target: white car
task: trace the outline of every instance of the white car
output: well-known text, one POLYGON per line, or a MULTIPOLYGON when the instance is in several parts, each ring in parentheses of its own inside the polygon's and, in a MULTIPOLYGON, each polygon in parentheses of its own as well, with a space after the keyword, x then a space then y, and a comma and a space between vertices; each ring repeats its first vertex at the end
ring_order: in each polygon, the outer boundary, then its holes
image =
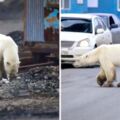
POLYGON ((62 14, 61 17, 61 30, 60 34, 61 46, 61 62, 67 64, 73 64, 74 62, 74 57, 79 56, 89 51, 102 44, 111 44, 112 42, 112 36, 110 31, 99 16, 88 14, 62 14))

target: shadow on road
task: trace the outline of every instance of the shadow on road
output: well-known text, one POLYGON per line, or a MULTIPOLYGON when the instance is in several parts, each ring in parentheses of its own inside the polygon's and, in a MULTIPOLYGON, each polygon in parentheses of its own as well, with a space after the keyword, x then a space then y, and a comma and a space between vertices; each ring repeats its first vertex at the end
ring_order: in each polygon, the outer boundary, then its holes
POLYGON ((88 66, 76 68, 71 64, 61 64, 61 69, 68 69, 72 68, 76 69, 83 68, 98 68, 99 66, 100 65, 88 66))
POLYGON ((61 64, 61 69, 63 69, 74 68, 73 65, 69 64, 61 64))

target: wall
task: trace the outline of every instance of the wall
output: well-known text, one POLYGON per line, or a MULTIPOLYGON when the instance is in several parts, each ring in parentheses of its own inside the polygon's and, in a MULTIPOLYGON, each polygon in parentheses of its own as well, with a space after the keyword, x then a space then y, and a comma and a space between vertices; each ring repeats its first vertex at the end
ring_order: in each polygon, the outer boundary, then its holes
POLYGON ((108 4, 106 0, 99 0, 99 1, 98 5, 99 4, 98 8, 88 8, 88 12, 91 13, 92 12, 96 12, 109 13, 113 13, 119 16, 120 18, 120 12, 118 11, 117 10, 117 0, 109 0, 109 2, 108 4))
POLYGON ((37 42, 44 42, 44 23, 43 25, 44 19, 44 11, 43 4, 43 0, 27 0, 26 3, 26 7, 25 18, 26 16, 25 23, 25 37, 24 37, 26 41, 37 42))
POLYGON ((12 0, 5 0, 4 2, 0 2, 0 33, 3 34, 8 34, 15 31, 23 31, 23 21, 24 5, 24 0, 18 0, 20 1, 12 0))
POLYGON ((59 17, 58 19, 59 13, 59 1, 57 0, 27 0, 26 4, 26 8, 25 17, 26 17, 25 22, 25 41, 34 42, 48 42, 50 43, 54 41, 55 42, 57 41, 58 43, 59 39, 57 38, 59 38, 58 34, 59 30, 59 17))
POLYGON ((87 0, 84 0, 83 4, 79 4, 78 5, 77 0, 71 0, 71 4, 70 9, 65 9, 67 10, 63 9, 62 8, 62 13, 78 13, 83 12, 83 13, 87 11, 87 6, 86 8, 87 0))
POLYGON ((120 13, 117 9, 117 0, 98 0, 99 4, 98 2, 98 8, 91 8, 87 6, 87 0, 82 0, 85 2, 82 4, 77 4, 77 0, 71 0, 71 8, 67 10, 66 8, 66 10, 64 9, 61 10, 62 13, 90 13, 94 12, 92 13, 96 12, 109 13, 113 13, 120 17, 120 13))
POLYGON ((44 4, 44 35, 46 42, 50 43, 57 42, 58 44, 59 40, 59 0, 53 0, 55 1, 51 0, 45 0, 46 2, 44 4))

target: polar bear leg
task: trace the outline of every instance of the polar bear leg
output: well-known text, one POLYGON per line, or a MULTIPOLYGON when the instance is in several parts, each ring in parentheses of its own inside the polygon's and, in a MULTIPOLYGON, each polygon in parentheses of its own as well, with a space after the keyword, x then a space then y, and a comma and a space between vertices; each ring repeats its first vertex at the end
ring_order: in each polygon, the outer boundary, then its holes
POLYGON ((2 80, 3 74, 3 63, 4 62, 0 61, 0 80, 2 80))
POLYGON ((102 68, 103 67, 100 67, 100 71, 98 75, 97 76, 97 82, 101 87, 107 79, 104 71, 102 68))
POLYGON ((2 61, 0 58, 0 80, 2 80, 2 78, 7 78, 6 73, 4 67, 3 59, 2 61))
POLYGON ((106 67, 104 69, 107 80, 104 84, 103 86, 106 87, 112 87, 114 85, 112 84, 115 79, 116 79, 116 74, 115 67, 112 63, 110 64, 106 64, 106 67))

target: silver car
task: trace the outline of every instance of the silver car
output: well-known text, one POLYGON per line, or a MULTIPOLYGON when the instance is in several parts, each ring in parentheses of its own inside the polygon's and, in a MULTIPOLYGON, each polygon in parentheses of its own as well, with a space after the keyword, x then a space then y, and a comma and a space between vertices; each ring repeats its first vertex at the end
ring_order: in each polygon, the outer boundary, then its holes
POLYGON ((110 30, 112 34, 112 38, 113 44, 119 43, 120 45, 120 20, 117 16, 117 15, 109 13, 91 13, 98 16, 102 18, 104 22, 110 30))

